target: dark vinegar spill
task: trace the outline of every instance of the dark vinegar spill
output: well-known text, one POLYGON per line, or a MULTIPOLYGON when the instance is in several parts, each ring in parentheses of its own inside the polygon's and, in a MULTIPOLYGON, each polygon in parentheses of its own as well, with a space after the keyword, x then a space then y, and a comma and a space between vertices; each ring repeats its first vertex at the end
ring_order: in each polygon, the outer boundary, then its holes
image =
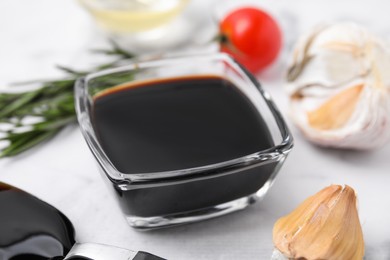
POLYGON ((74 230, 72 225, 68 219, 60 212, 52 206, 25 192, 9 185, 0 182, 0 259, 9 260, 19 260, 48 259, 55 256, 63 256, 70 250, 74 243, 74 230))
POLYGON ((174 170, 207 165, 241 157, 268 148, 272 146, 272 138, 260 114, 249 100, 229 81, 216 76, 204 76, 200 77, 189 77, 168 79, 133 85, 112 88, 96 97, 93 108, 93 125, 104 150, 117 169, 122 172, 129 173, 142 173, 174 170))

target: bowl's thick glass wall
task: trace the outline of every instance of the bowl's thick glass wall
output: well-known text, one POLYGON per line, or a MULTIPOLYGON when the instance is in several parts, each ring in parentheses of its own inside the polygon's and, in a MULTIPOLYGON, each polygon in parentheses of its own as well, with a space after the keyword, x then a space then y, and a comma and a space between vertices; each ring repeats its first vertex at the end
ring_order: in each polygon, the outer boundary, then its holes
POLYGON ((204 56, 193 56, 135 63, 124 67, 95 73, 79 80, 76 84, 76 109, 81 130, 105 177, 113 188, 125 215, 132 226, 139 228, 152 228, 196 221, 220 215, 244 208, 266 192, 272 183, 275 176, 292 146, 292 138, 282 117, 268 95, 258 84, 256 80, 238 64, 228 56, 223 54, 204 56), (106 155, 100 145, 92 126, 91 119, 92 96, 102 89, 132 81, 141 81, 192 75, 216 75, 226 78, 234 83, 253 103, 263 118, 272 136, 274 147, 225 162, 172 171, 145 173, 124 173, 117 170, 106 155))

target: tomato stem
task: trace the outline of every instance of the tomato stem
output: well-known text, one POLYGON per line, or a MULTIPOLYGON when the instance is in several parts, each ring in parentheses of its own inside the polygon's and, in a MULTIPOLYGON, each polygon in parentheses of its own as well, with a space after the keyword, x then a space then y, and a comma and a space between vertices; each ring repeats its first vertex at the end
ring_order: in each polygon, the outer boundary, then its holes
POLYGON ((220 33, 221 34, 218 34, 214 37, 212 38, 211 42, 216 42, 220 44, 227 44, 229 42, 229 38, 224 34, 220 33))

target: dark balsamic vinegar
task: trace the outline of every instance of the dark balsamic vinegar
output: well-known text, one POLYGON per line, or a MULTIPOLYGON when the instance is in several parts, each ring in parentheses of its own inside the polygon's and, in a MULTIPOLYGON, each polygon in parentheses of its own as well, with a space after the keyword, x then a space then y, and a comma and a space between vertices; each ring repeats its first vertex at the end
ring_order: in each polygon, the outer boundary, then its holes
POLYGON ((69 251, 75 242, 74 237, 74 230, 70 221, 59 211, 50 205, 27 193, 12 186, 0 182, 0 259, 23 260, 44 259, 48 259, 55 256, 63 256, 69 251))
MULTIPOLYGON (((210 75, 165 79, 114 87, 95 95, 92 112, 93 126, 103 150, 118 170, 128 174, 168 171, 195 167, 218 163, 248 155, 272 147, 273 141, 270 133, 262 117, 251 101, 231 82, 221 77, 210 75)), ((168 215, 173 213, 190 211, 210 207, 252 194, 262 187, 269 178, 275 167, 275 163, 270 163, 261 169, 249 168, 235 174, 230 174, 216 178, 205 179, 158 187, 135 189, 128 191, 117 190, 123 210, 127 214, 145 217, 168 215)))
POLYGON ((95 100, 93 112, 94 124, 99 138, 105 152, 119 171, 127 173, 142 173, 175 170, 207 165, 241 157, 271 147, 272 141, 267 128, 255 107, 230 81, 215 76, 177 78, 150 82, 142 85, 131 85, 118 88, 99 95, 95 100))

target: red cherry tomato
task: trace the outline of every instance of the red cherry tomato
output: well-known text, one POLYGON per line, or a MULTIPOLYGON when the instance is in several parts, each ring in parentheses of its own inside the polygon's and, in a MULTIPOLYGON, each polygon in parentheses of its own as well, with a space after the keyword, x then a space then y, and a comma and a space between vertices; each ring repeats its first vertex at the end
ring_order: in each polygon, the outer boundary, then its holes
POLYGON ((281 30, 275 20, 267 13, 259 9, 251 7, 243 7, 235 10, 227 15, 220 24, 220 32, 222 40, 220 44, 220 50, 231 55, 242 64, 251 72, 256 74, 269 65, 276 59, 281 48, 282 40, 281 30))

